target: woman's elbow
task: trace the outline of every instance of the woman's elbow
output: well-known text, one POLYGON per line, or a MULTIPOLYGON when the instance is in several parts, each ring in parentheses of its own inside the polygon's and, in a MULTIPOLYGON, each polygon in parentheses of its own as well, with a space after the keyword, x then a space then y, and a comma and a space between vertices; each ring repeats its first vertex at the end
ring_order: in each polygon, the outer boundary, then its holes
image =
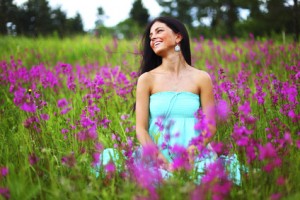
POLYGON ((143 128, 137 126, 136 129, 136 133, 137 139, 140 139, 144 137, 146 130, 143 128))

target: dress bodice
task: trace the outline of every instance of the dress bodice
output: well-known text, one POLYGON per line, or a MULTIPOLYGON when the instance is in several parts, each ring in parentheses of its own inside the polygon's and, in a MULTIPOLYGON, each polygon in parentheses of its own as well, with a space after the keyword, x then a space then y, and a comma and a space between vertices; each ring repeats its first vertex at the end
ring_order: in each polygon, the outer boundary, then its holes
POLYGON ((149 133, 154 142, 162 149, 162 153, 169 159, 167 148, 172 146, 176 144, 185 147, 187 147, 192 138, 199 135, 199 131, 195 130, 194 127, 197 121, 194 115, 201 105, 199 95, 189 92, 158 92, 150 96, 149 127, 149 133))

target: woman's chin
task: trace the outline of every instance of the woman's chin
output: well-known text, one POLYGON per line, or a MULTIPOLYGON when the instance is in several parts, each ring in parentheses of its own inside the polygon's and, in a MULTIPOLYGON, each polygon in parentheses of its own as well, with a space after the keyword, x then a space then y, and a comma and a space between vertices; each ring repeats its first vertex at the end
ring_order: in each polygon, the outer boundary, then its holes
POLYGON ((163 56, 164 52, 164 50, 159 48, 153 50, 155 54, 159 56, 163 56))

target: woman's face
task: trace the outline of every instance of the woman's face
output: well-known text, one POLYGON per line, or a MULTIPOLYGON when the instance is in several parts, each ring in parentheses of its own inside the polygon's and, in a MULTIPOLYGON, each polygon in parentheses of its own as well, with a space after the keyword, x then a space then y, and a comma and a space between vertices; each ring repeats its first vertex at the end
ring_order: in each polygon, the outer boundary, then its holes
POLYGON ((175 34, 172 29, 169 28, 165 23, 159 22, 155 22, 152 26, 150 30, 150 35, 149 33, 150 41, 150 47, 153 49, 154 53, 160 56, 163 56, 166 52, 171 51, 175 52, 174 51, 175 44, 180 42, 179 34, 175 34))

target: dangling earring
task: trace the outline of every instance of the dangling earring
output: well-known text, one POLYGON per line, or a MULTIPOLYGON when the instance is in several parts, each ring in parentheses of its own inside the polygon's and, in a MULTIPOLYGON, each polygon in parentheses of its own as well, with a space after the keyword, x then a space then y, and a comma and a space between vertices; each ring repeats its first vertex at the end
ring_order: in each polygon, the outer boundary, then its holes
POLYGON ((174 47, 175 52, 180 52, 181 48, 180 48, 179 44, 176 44, 175 49, 174 47))

